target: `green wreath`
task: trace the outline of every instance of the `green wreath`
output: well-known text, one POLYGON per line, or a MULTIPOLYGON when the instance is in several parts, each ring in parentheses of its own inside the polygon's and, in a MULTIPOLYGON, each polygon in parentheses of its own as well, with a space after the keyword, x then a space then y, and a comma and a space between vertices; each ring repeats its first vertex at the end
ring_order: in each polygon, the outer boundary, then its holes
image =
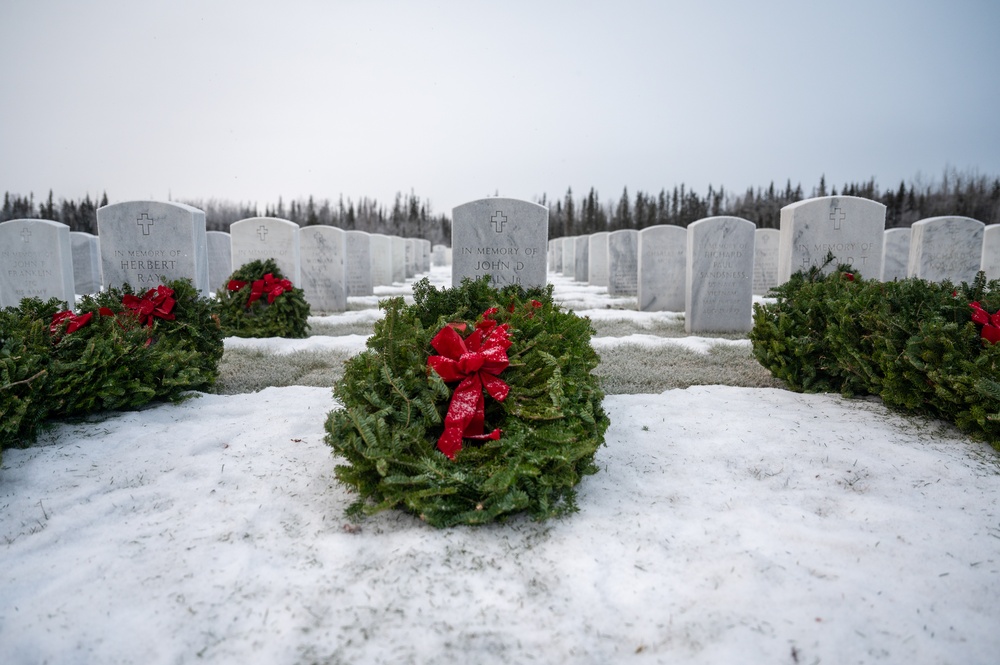
POLYGON ((400 297, 380 302, 385 311, 363 353, 347 361, 343 377, 334 388, 334 397, 344 406, 328 414, 326 442, 347 462, 336 467, 336 477, 359 494, 346 513, 353 519, 394 507, 409 511, 435 527, 486 523, 523 512, 538 520, 575 511, 575 487, 583 476, 597 472, 594 456, 610 423, 601 405, 604 396, 592 371, 600 360, 590 344, 593 330, 588 320, 554 306, 551 287, 526 291, 514 285, 496 291, 485 277, 476 281, 465 279, 460 287, 438 290, 425 279, 414 285, 414 304, 408 307, 400 297), (468 356, 453 353, 456 344, 467 346, 468 356))
POLYGON ((280 272, 274 259, 249 261, 233 273, 224 288, 218 290, 220 319, 224 335, 248 338, 278 337, 291 338, 303 338, 307 336, 310 308, 301 289, 293 286, 280 272))

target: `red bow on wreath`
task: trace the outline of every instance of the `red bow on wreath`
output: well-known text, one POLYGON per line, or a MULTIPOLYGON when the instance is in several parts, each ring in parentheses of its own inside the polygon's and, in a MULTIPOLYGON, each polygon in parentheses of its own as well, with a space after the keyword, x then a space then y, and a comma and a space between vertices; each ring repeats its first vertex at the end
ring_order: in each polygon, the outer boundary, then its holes
MULTIPOLYGON (((292 283, 286 279, 278 279, 274 278, 272 273, 267 273, 262 279, 253 281, 251 289, 251 294, 245 306, 249 308, 251 304, 266 294, 268 304, 273 303, 274 299, 286 291, 291 291, 293 287, 292 283)), ((247 281, 231 280, 227 287, 229 291, 238 291, 247 285, 247 281)))
POLYGON ((1000 311, 990 314, 985 311, 981 306, 979 302, 973 302, 969 304, 973 311, 971 318, 976 323, 982 326, 980 333, 982 338, 992 343, 997 343, 1000 339, 1000 311))
POLYGON ((506 353, 511 344, 507 324, 499 325, 490 318, 497 310, 493 308, 484 312, 482 321, 476 325, 476 330, 463 340, 455 328, 465 330, 465 324, 445 326, 431 341, 431 346, 441 354, 429 357, 427 363, 445 382, 460 381, 453 394, 445 420, 445 429, 438 441, 438 449, 452 460, 462 447, 462 439, 495 440, 500 439, 501 429, 496 429, 488 434, 484 433, 485 405, 483 389, 496 400, 502 402, 509 393, 510 387, 497 375, 510 365, 506 353))
POLYGON ((65 330, 65 334, 70 334, 78 330, 84 326, 91 320, 92 316, 91 312, 79 315, 75 315, 72 311, 68 310, 54 314, 50 327, 50 333, 54 335, 65 320, 69 322, 65 330))
POLYGON ((166 320, 174 320, 175 316, 172 311, 176 301, 173 297, 174 291, 167 286, 161 285, 150 290, 141 298, 131 294, 125 294, 122 299, 122 304, 128 309, 133 311, 138 317, 140 325, 147 325, 152 327, 154 318, 160 318, 166 320))

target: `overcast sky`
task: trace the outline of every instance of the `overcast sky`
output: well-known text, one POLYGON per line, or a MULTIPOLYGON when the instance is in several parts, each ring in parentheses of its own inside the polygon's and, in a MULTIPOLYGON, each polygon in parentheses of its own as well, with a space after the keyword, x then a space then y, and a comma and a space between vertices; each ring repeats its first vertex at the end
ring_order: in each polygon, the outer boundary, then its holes
POLYGON ((494 193, 528 200, 597 188, 602 200, 618 199, 623 187, 653 193, 683 183, 704 194, 709 184, 733 191, 792 180, 809 191, 824 173, 831 186, 874 178, 883 189, 920 176, 924 182, 940 179, 944 167, 1000 176, 1000 5, 996 0, 687 1, 304 1, 0 0, 0 191, 71 198, 107 192, 112 202, 131 199, 223 199, 269 203, 313 195, 318 199, 373 197, 388 205, 396 191, 412 191, 449 216, 453 206, 494 193))

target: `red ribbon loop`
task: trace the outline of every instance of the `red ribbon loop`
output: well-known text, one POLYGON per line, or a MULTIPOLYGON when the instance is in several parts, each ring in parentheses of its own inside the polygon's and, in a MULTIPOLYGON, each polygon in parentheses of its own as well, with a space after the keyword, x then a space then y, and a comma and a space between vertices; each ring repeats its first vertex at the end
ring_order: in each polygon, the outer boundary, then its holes
POLYGON ((146 325, 152 327, 154 318, 160 318, 166 320, 174 320, 175 316, 172 311, 176 301, 173 297, 174 291, 167 286, 162 285, 149 290, 141 299, 131 294, 124 294, 122 304, 137 315, 140 325, 146 325))
MULTIPOLYGON (((291 291, 293 287, 291 282, 286 279, 275 279, 272 273, 267 273, 261 280, 256 280, 252 283, 250 296, 247 302, 246 307, 248 308, 257 300, 266 294, 268 304, 271 304, 280 295, 286 291, 291 291)), ((231 280, 227 288, 231 291, 238 291, 248 283, 235 280, 231 280)))
POLYGON ((499 325, 488 317, 495 313, 495 308, 484 313, 484 319, 476 325, 476 330, 463 340, 453 325, 444 326, 431 341, 431 345, 440 355, 429 357, 427 363, 445 382, 460 381, 453 394, 445 420, 445 429, 438 441, 438 449, 451 460, 462 449, 462 438, 498 440, 502 430, 496 429, 489 433, 484 433, 485 407, 484 390, 494 399, 501 402, 508 396, 510 388, 498 375, 510 365, 506 350, 511 346, 507 324, 499 325))
POLYGON ((980 333, 982 338, 992 343, 1000 342, 1000 310, 992 314, 987 313, 977 300, 969 304, 973 311, 971 317, 972 321, 982 326, 980 333))
POLYGON ((93 313, 89 312, 80 315, 76 315, 71 311, 68 310, 54 314, 50 327, 50 334, 56 334, 63 323, 69 321, 64 334, 70 334, 78 330, 87 324, 92 319, 93 313))

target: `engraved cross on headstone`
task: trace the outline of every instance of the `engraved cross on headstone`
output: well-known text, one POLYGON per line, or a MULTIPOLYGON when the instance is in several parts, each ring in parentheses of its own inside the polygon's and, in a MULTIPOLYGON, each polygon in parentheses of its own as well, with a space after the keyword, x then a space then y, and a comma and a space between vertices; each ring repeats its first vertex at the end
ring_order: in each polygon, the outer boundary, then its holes
POLYGON ((25 227, 21 233, 22 238, 23 242, 28 243, 32 235, 31 231, 25 227))
POLYGON ((149 217, 147 213, 142 213, 140 217, 137 220, 137 224, 141 227, 143 231, 143 235, 150 235, 150 228, 154 221, 149 217))
POLYGON ((834 223, 834 230, 841 230, 841 222, 845 220, 847 214, 839 207, 837 207, 832 210, 830 214, 830 218, 834 223))
POLYGON ((496 232, 500 234, 503 230, 504 225, 508 218, 499 211, 497 211, 495 215, 491 218, 491 222, 494 224, 496 232))
POLYGON ((268 230, 263 224, 257 229, 257 233, 261 241, 265 241, 268 230))

